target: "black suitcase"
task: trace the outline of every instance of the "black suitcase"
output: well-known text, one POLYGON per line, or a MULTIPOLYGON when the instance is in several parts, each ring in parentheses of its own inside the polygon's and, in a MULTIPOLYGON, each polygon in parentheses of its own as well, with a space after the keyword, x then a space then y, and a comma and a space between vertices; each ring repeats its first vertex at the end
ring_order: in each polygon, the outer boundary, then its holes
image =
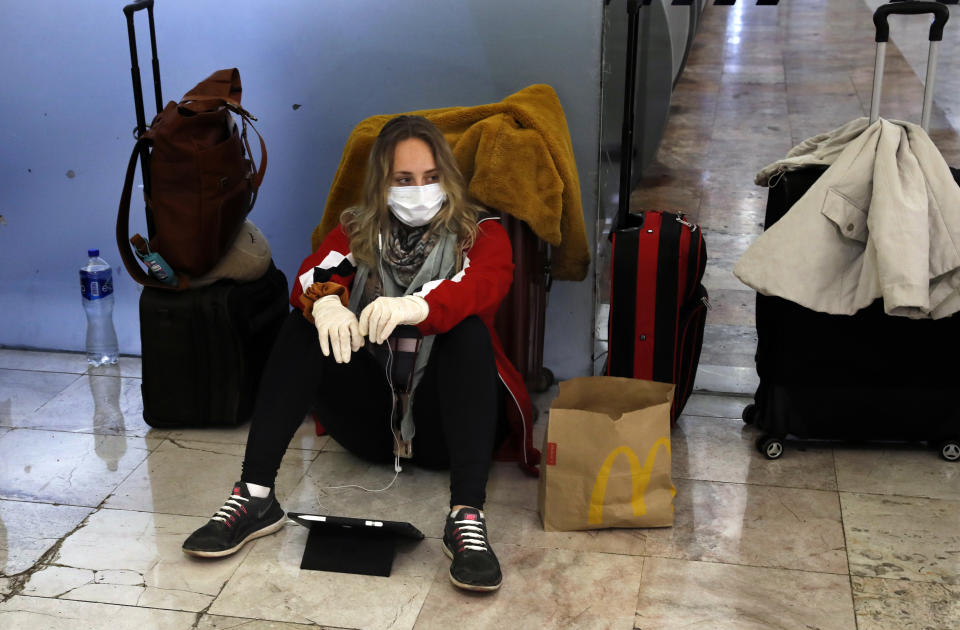
POLYGON ((284 274, 272 264, 267 273, 256 281, 243 283, 223 279, 207 287, 179 292, 145 287, 139 301, 142 362, 143 419, 152 427, 200 426, 234 426, 249 419, 261 374, 272 345, 289 310, 287 284, 284 274))
MULTIPOLYGON (((960 354, 960 315, 938 320, 919 320, 885 315, 882 298, 853 315, 834 315, 812 311, 780 297, 757 295, 756 306, 757 347, 756 364, 760 381, 754 403, 744 409, 743 421, 756 424, 764 432, 757 440, 757 447, 769 460, 781 457, 786 436, 809 439, 928 441, 940 447, 943 458, 953 461, 960 460, 960 401, 955 394, 960 372, 956 359, 960 354)), ((765 220, 765 230, 782 217, 827 169, 821 166, 785 172, 769 191, 765 220)), ((935 10, 937 3, 906 3, 884 6, 884 14, 935 10)), ((878 65, 870 119, 877 118, 882 60, 878 65)), ((927 126, 933 87, 930 80, 925 94, 923 124, 927 126)), ((883 55, 881 20, 878 24, 878 61, 883 55)), ((951 168, 955 179, 960 183, 960 171, 951 168)))
POLYGON ((701 283, 707 260, 706 244, 701 230, 678 214, 658 211, 647 211, 641 214, 630 214, 623 225, 614 230, 611 255, 611 302, 608 330, 608 354, 605 375, 628 377, 676 384, 671 409, 671 422, 676 422, 692 392, 702 347, 706 316, 709 304, 707 289, 701 283))
POLYGON ((706 244, 701 229, 678 213, 651 211, 635 214, 628 212, 632 164, 637 45, 640 4, 639 0, 629 0, 628 5, 628 38, 618 213, 611 234, 611 289, 608 331, 608 355, 604 372, 607 376, 621 376, 676 384, 671 412, 671 421, 675 423, 692 391, 702 346, 706 315, 709 305, 707 290, 701 283, 707 260, 706 244))

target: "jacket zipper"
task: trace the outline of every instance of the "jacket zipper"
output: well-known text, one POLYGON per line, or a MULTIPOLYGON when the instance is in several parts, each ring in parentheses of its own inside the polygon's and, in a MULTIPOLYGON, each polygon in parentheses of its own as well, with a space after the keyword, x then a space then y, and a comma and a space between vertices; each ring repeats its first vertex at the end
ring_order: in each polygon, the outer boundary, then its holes
POLYGON ((527 423, 523 410, 512 391, 498 371, 497 374, 501 382, 510 395, 520 414, 522 427, 522 439, 521 450, 524 464, 530 467, 530 465, 527 459, 527 431, 526 427, 527 423))

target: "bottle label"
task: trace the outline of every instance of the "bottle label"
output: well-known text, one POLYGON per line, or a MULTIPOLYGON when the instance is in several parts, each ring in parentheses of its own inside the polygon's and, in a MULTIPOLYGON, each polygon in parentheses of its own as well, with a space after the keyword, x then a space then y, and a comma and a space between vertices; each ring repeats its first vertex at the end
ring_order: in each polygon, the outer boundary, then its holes
POLYGON ((113 293, 112 274, 110 270, 91 272, 84 270, 80 270, 81 292, 84 299, 91 300, 101 299, 109 296, 113 293))

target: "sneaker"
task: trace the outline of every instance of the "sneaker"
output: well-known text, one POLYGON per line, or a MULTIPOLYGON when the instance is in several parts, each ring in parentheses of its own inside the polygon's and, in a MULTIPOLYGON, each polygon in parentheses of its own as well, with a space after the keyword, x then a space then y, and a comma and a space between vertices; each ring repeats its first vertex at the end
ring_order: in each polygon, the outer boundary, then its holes
POLYGON ((444 551, 452 560, 449 573, 452 583, 459 588, 476 591, 492 591, 500 588, 502 577, 499 563, 488 541, 484 515, 482 511, 466 507, 460 509, 457 513, 447 516, 443 539, 444 551))
POLYGON ((234 484, 231 495, 224 504, 206 524, 191 534, 182 545, 183 551, 190 555, 210 558, 227 556, 236 552, 248 541, 271 534, 282 528, 285 521, 285 514, 275 497, 274 490, 265 498, 258 498, 250 496, 246 483, 238 482, 234 484))

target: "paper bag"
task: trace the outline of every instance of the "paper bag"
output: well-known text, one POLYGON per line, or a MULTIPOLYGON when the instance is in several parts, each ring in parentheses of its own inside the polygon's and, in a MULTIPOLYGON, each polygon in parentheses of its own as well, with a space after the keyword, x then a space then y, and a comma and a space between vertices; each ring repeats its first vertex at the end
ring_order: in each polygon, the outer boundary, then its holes
POLYGON ((598 376, 577 378, 561 382, 558 395, 551 406, 544 448, 545 457, 540 476, 539 508, 545 531, 583 530, 616 527, 660 527, 673 525, 673 498, 676 492, 671 479, 670 412, 675 385, 628 378, 598 376))

